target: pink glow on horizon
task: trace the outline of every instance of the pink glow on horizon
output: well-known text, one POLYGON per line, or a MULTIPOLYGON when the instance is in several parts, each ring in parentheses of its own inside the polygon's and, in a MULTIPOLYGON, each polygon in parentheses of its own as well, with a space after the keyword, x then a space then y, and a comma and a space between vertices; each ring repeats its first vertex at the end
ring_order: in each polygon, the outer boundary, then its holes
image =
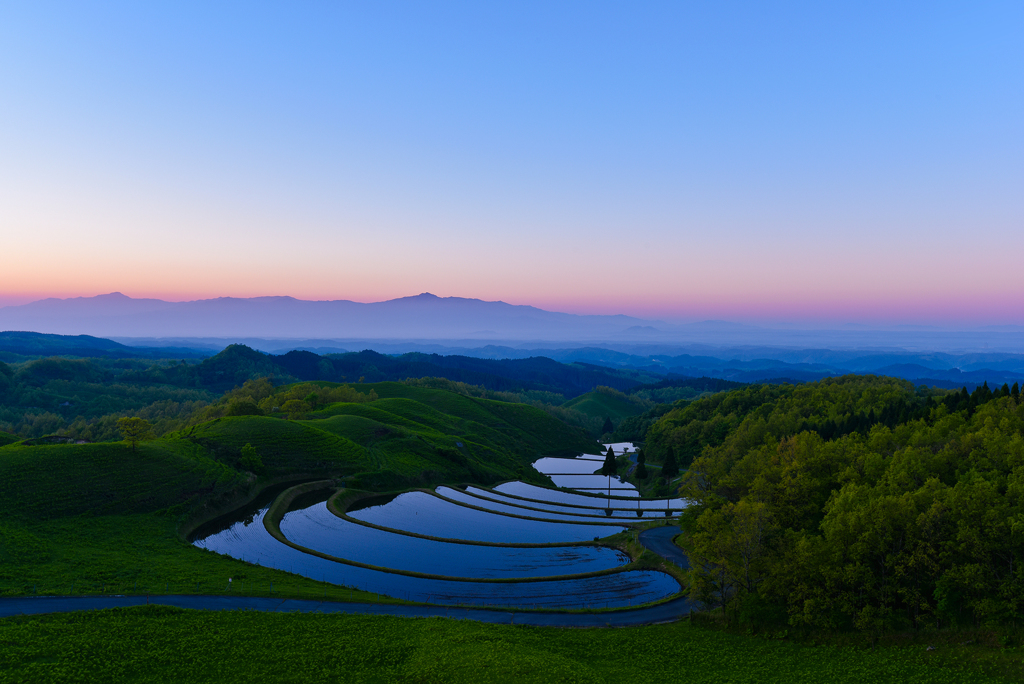
MULTIPOLYGON (((940 299, 915 292, 903 297, 867 296, 831 296, 827 293, 811 294, 785 301, 772 297, 770 292, 744 297, 739 293, 718 293, 701 301, 693 295, 675 300, 666 297, 642 299, 618 294, 605 297, 532 296, 518 293, 479 294, 424 288, 375 294, 366 292, 294 291, 286 293, 253 291, 242 288, 231 292, 186 292, 160 289, 114 290, 136 299, 150 298, 178 302, 225 297, 289 296, 305 300, 346 300, 369 303, 416 295, 428 291, 440 297, 463 297, 531 306, 545 310, 585 315, 623 315, 675 323, 708 320, 722 320, 766 325, 781 324, 838 325, 853 323, 886 325, 903 324, 920 324, 970 327, 997 324, 1020 324, 1024 319, 1024 305, 1020 298, 1006 294, 945 293, 940 299)), ((15 306, 47 298, 93 297, 110 291, 55 290, 48 292, 0 292, 0 306, 15 306)))

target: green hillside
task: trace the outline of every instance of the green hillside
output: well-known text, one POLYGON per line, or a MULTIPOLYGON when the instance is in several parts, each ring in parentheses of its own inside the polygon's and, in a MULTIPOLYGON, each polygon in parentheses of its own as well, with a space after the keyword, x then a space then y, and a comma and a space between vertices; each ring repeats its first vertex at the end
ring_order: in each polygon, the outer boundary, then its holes
POLYGON ((205 447, 221 461, 240 466, 241 450, 247 443, 256 448, 263 465, 261 474, 284 475, 294 472, 324 472, 328 474, 351 473, 368 467, 365 450, 346 437, 295 421, 261 416, 236 416, 215 419, 179 433, 183 439, 205 447))
POLYGON ((267 591, 273 581, 276 594, 347 598, 350 592, 282 572, 245 563, 194 548, 177 534, 180 525, 194 516, 242 504, 261 484, 250 474, 239 472, 203 446, 184 439, 164 439, 141 443, 135 453, 124 443, 38 445, 16 444, 0 447, 0 595, 154 592, 187 593, 224 592, 227 577, 244 578, 255 591, 267 591))
POLYGON ((263 488, 287 481, 340 478, 353 487, 383 490, 463 482, 491 483, 516 478, 544 481, 528 464, 544 455, 595 450, 585 435, 531 406, 468 397, 443 390, 384 383, 353 388, 335 384, 273 386, 254 382, 229 393, 211 409, 238 407, 260 414, 266 406, 270 415, 222 415, 160 438, 141 442, 135 451, 123 442, 75 444, 31 440, 0 445, 0 594, 156 591, 222 592, 227 577, 246 577, 251 586, 277 587, 277 591, 344 597, 341 589, 198 550, 178 536, 182 526, 243 505, 263 488), (247 462, 244 449, 250 445, 259 460, 247 462), (354 401, 322 402, 341 396, 354 401))
POLYGON ((618 426, 623 419, 641 414, 651 405, 643 401, 609 388, 601 387, 569 401, 562 405, 563 408, 579 411, 593 418, 605 419, 610 418, 614 425, 618 426))
MULTIPOLYGON (((503 435, 507 447, 529 457, 537 455, 574 455, 581 452, 595 453, 596 445, 580 431, 570 428, 544 411, 526 404, 506 402, 466 396, 448 391, 411 386, 405 384, 388 382, 369 385, 354 385, 360 392, 374 391, 381 399, 402 398, 413 400, 444 414, 470 420, 503 435)), ((458 425, 447 421, 447 429, 457 429, 458 425)))
POLYGON ((494 482, 515 478, 539 479, 528 465, 541 456, 594 452, 597 446, 581 432, 565 425, 541 410, 530 406, 469 397, 443 390, 387 382, 352 386, 360 393, 378 396, 376 400, 364 403, 335 403, 307 414, 302 425, 345 438, 365 448, 369 466, 356 477, 363 486, 376 488, 401 482, 412 484, 446 481, 494 482))
POLYGON ((102 515, 180 510, 191 501, 230 489, 239 481, 240 474, 196 445, 182 440, 169 439, 142 443, 135 454, 124 443, 29 445, 15 444, 0 448, 0 517, 5 521, 35 521, 82 515, 102 515))

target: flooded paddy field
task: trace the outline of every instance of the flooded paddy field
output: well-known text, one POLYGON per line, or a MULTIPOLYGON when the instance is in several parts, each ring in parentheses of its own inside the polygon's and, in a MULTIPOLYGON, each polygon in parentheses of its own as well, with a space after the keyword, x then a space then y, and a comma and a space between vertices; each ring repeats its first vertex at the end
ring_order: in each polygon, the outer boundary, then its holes
POLYGON ((611 491, 615 496, 640 496, 635 487, 631 484, 622 482, 620 477, 595 474, 596 470, 600 469, 604 462, 582 457, 572 458, 562 458, 548 457, 537 460, 533 465, 536 470, 548 476, 556 486, 575 489, 611 491))
POLYGON ((533 467, 540 472, 546 474, 567 474, 590 475, 601 469, 604 460, 598 460, 579 458, 566 458, 546 457, 534 462, 533 467))
POLYGON ((348 512, 349 517, 388 528, 448 539, 497 543, 559 543, 587 541, 625 531, 624 527, 603 524, 593 525, 527 520, 480 511, 447 501, 423 492, 407 492, 386 503, 348 512))
POLYGON ((577 509, 572 514, 568 513, 550 511, 530 510, 514 503, 482 498, 454 489, 446 487, 438 487, 435 491, 441 496, 469 506, 475 506, 501 513, 512 515, 539 518, 556 522, 592 522, 607 523, 609 518, 602 509, 577 509))
MULTIPOLYGON (((525 499, 531 499, 546 502, 567 504, 590 507, 600 507, 608 502, 609 498, 596 493, 592 496, 584 494, 552 489, 516 481, 504 483, 495 487, 493 491, 525 499)), ((631 497, 625 496, 623 492, 614 491, 610 499, 613 507, 631 508, 640 507, 651 509, 663 509, 667 506, 674 509, 680 509, 686 506, 682 499, 639 499, 637 494, 631 497)))
POLYGON ((527 511, 532 510, 536 513, 543 511, 559 512, 579 516, 603 516, 607 519, 606 511, 611 507, 613 519, 618 517, 625 518, 624 522, 634 522, 637 516, 635 510, 645 510, 638 505, 639 499, 628 500, 618 499, 594 499, 595 503, 588 507, 555 504, 516 498, 493 491, 470 486, 465 489, 466 493, 475 496, 520 507, 527 511))
POLYGON ((667 507, 673 516, 686 504, 680 499, 641 499, 635 488, 616 479, 594 474, 601 466, 604 458, 587 456, 578 458, 541 458, 534 464, 538 471, 549 475, 556 484, 567 482, 588 494, 509 481, 491 490, 472 486, 461 489, 439 485, 434 493, 414 491, 359 500, 341 516, 326 505, 327 490, 296 498, 277 523, 288 544, 273 536, 264 523, 273 496, 263 497, 247 509, 198 531, 192 543, 198 547, 318 580, 417 602, 535 608, 601 608, 628 607, 668 598, 681 591, 678 581, 665 572, 629 569, 630 556, 614 548, 588 543, 625 531, 629 524, 664 517, 667 507))
POLYGON ((628 556, 612 548, 593 546, 544 547, 539 548, 491 546, 443 542, 389 532, 347 521, 330 512, 322 501, 309 507, 285 513, 279 525, 282 532, 290 541, 316 551, 348 560, 395 569, 456 577, 487 578, 526 578, 588 573, 614 568, 630 562, 628 556))
POLYGON ((277 540, 267 531, 263 521, 268 509, 264 508, 253 515, 206 537, 194 540, 196 546, 254 563, 283 570, 314 579, 413 601, 454 605, 460 604, 531 608, 624 607, 666 598, 680 591, 679 582, 665 573, 649 571, 628 571, 607 575, 577 579, 511 582, 472 582, 421 578, 354 566, 302 552, 277 540))

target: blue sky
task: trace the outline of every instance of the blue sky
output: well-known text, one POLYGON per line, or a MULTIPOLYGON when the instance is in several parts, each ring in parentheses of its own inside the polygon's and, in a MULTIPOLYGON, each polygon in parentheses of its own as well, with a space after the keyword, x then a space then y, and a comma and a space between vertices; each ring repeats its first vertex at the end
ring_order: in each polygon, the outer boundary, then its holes
POLYGON ((173 299, 284 294, 305 298, 371 301, 423 292, 501 300, 569 311, 636 314, 685 319, 944 322, 961 324, 1018 322, 1024 312, 1017 283, 1024 238, 1024 57, 1024 6, 1017 3, 406 3, 34 3, 0 4, 0 233, 15 261, 0 277, 0 303, 114 291, 173 299))

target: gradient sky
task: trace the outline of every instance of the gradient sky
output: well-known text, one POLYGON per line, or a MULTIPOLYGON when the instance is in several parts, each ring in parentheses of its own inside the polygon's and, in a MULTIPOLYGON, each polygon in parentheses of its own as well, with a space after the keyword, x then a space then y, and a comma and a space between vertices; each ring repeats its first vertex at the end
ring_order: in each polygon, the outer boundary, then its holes
POLYGON ((374 301, 424 292, 504 301, 572 312, 620 313, 686 320, 939 323, 961 325, 1024 322, 1024 4, 917 2, 562 2, 468 3, 52 2, 0 2, 0 304, 111 292, 175 299, 288 294, 299 298, 374 301))

